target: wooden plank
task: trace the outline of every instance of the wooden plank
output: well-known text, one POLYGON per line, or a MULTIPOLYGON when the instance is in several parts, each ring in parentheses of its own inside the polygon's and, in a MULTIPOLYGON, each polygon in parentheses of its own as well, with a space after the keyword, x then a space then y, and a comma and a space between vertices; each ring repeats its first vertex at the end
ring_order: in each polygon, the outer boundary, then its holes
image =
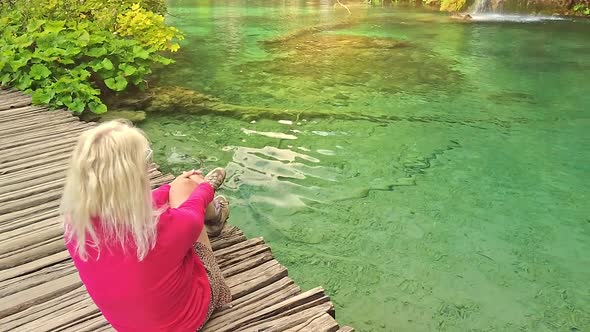
POLYGON ((341 328, 336 331, 338 332, 353 332, 355 331, 354 328, 348 326, 345 326, 341 327, 341 328))
POLYGON ((7 297, 0 301, 0 319, 26 309, 36 304, 38 304, 66 293, 82 285, 77 273, 73 273, 37 286, 25 290, 7 297))
POLYGON ((232 294, 232 299, 236 299, 258 289, 259 289, 280 279, 287 276, 287 269, 282 266, 275 260, 272 260, 252 269, 229 277, 225 280, 227 285, 230 287, 232 294))
MULTIPOLYGON (((252 323, 239 329, 242 331, 247 331, 251 332, 258 331, 285 331, 303 323, 310 322, 325 314, 329 316, 328 313, 333 311, 333 304, 324 297, 310 302, 297 307, 291 308, 283 312, 280 312, 273 316, 268 317, 252 323)), ((332 319, 334 326, 331 327, 332 331, 338 328, 338 324, 332 319)), ((303 329, 306 331, 317 331, 315 330, 303 329)))
POLYGON ((33 137, 21 137, 19 134, 19 139, 15 140, 7 140, 4 142, 0 143, 0 150, 4 150, 19 147, 29 146, 33 144, 39 144, 46 141, 53 141, 64 138, 70 138, 76 141, 80 135, 84 131, 88 129, 83 126, 75 126, 65 132, 56 131, 52 133, 50 132, 45 135, 33 137))
POLYGON ((50 313, 58 311, 85 300, 88 296, 85 286, 80 286, 72 290, 64 293, 56 297, 29 307, 12 315, 0 319, 0 325, 7 330, 12 330, 18 328, 22 331, 27 331, 20 328, 23 325, 49 315, 50 313))
POLYGON ((21 210, 4 214, 0 214, 0 231, 3 232, 12 230, 15 228, 14 225, 21 225, 21 219, 27 217, 32 216, 37 213, 43 213, 52 210, 56 210, 61 202, 55 200, 50 202, 45 203, 21 210))
POLYGON ((0 195, 9 193, 10 192, 37 185, 40 183, 45 183, 57 180, 64 180, 66 173, 65 167, 62 169, 58 168, 54 168, 53 171, 39 173, 34 174, 30 174, 31 176, 27 178, 24 178, 20 181, 15 182, 11 181, 4 182, 0 190, 0 195))
MULTIPOLYGON (((338 325, 334 319, 329 314, 325 313, 321 313, 311 317, 301 324, 285 329, 284 326, 273 326, 273 331, 300 332, 298 331, 331 332, 336 332, 338 329, 338 325)), ((287 319, 294 320, 294 316, 289 316, 287 319)))
POLYGON ((218 250, 214 252, 216 258, 218 262, 225 259, 224 257, 230 256, 232 254, 241 250, 258 245, 264 243, 263 239, 259 237, 260 238, 255 238, 235 244, 225 248, 218 250))
POLYGON ((225 314, 230 311, 239 310, 254 304, 267 297, 272 296, 272 294, 279 293, 289 289, 294 285, 295 291, 294 295, 295 295, 300 293, 300 289, 294 282, 294 281, 287 277, 284 277, 275 282, 268 285, 258 290, 252 292, 244 296, 237 299, 232 300, 230 307, 217 311, 213 313, 212 318, 218 317, 225 314))
POLYGON ((216 257, 217 262, 222 269, 228 266, 238 263, 244 259, 264 252, 266 251, 270 251, 270 248, 264 244, 260 244, 253 246, 244 248, 238 251, 216 257))
MULTIPOLYGON (((67 161, 70 157, 70 153, 62 152, 62 150, 53 150, 57 153, 51 157, 40 158, 41 154, 27 158, 20 159, 20 162, 14 162, 0 163, 0 181, 7 181, 12 180, 14 184, 18 179, 14 179, 17 177, 30 175, 32 172, 42 170, 51 167, 57 167, 61 166, 65 169, 67 166, 67 161)), ((72 148, 67 147, 68 151, 72 148)))
MULTIPOLYGON (((3 163, 19 160, 22 158, 25 158, 38 155, 40 153, 45 153, 58 150, 62 150, 65 148, 70 148, 72 151, 77 142, 75 138, 71 137, 62 140, 52 141, 40 144, 23 147, 17 147, 10 149, 0 157, 0 162, 3 163)), ((64 129, 65 131, 69 129, 64 129)))
POLYGON ((63 231, 59 225, 60 218, 53 218, 44 223, 45 227, 39 229, 31 228, 32 231, 23 235, 13 237, 0 241, 0 253, 9 253, 25 247, 32 246, 40 242, 63 236, 63 231))
POLYGON ((212 238, 210 240, 212 248, 215 251, 225 248, 240 242, 246 241, 246 237, 241 230, 234 226, 226 226, 220 235, 220 236, 212 238))
POLYGON ((19 108, 8 110, 2 112, 0 118, 0 123, 3 123, 11 121, 19 121, 25 119, 33 119, 48 115, 62 113, 64 114, 68 112, 54 111, 50 111, 47 107, 39 106, 26 106, 19 108))
POLYGON ((64 261, 70 259, 68 251, 64 250, 52 255, 35 260, 28 263, 18 265, 18 266, 0 271, 0 281, 4 281, 9 279, 14 278, 20 275, 24 275, 41 269, 64 261))
POLYGON ((23 275, 7 280, 0 282, 0 299, 35 286, 43 284, 47 282, 76 272, 75 267, 69 259, 62 262, 25 275, 23 275))
POLYGON ((110 328, 110 325, 100 313, 94 317, 81 322, 77 322, 70 324, 66 326, 62 326, 58 331, 63 332, 91 332, 100 331, 106 328, 110 328))
POLYGON ((309 304, 312 303, 316 306, 320 304, 314 301, 322 300, 324 302, 330 301, 324 296, 324 292, 322 288, 314 288, 314 289, 290 298, 286 300, 261 310, 259 310, 245 317, 231 321, 226 325, 217 327, 215 331, 223 332, 224 331, 234 331, 255 323, 259 324, 260 321, 268 318, 269 317, 276 317, 290 312, 294 308, 302 307, 300 311, 307 309, 309 304))
POLYGON ((204 327, 204 331, 214 331, 226 325, 230 322, 246 317, 256 312, 281 302, 300 293, 300 288, 290 279, 286 277, 278 281, 232 302, 232 307, 214 313, 210 319, 204 327))
POLYGON ((35 185, 26 187, 26 186, 19 189, 16 189, 11 192, 0 194, 0 204, 3 204, 19 200, 28 199, 33 196, 38 194, 42 194, 55 189, 62 189, 65 183, 65 178, 62 177, 57 179, 46 182, 42 182, 35 185))
POLYGON ((17 108, 30 105, 31 103, 29 98, 29 100, 25 98, 18 98, 2 104, 0 106, 0 111, 9 110, 15 108, 17 108))
POLYGON ((17 93, 22 95, 23 93, 15 89, 7 87, 1 87, 0 85, 0 90, 2 95, 2 99, 6 99, 11 97, 10 96, 17 93))
POLYGON ((0 118, 0 127, 9 124, 14 124, 15 127, 20 126, 24 124, 29 124, 33 121, 39 121, 40 118, 46 121, 51 119, 70 118, 74 117, 72 113, 68 112, 64 112, 52 110, 45 108, 39 108, 33 112, 22 114, 14 114, 10 115, 5 113, 4 112, 0 118))
POLYGON ((20 93, 17 91, 10 91, 7 96, 3 96, 2 100, 1 98, 0 101, 1 105, 8 104, 21 100, 29 100, 29 104, 32 100, 31 96, 28 95, 24 93, 20 93))
POLYGON ((0 206, 0 214, 7 214, 13 212, 19 211, 27 208, 37 206, 41 204, 52 202, 59 202, 60 196, 61 198, 62 189, 61 187, 54 189, 50 190, 33 195, 29 196, 27 200, 19 200, 11 201, 4 203, 0 206))
POLYGON ((0 137, 7 137, 17 135, 21 132, 25 131, 46 129, 51 128, 57 128, 61 127, 65 129, 68 127, 67 124, 71 124, 80 121, 77 119, 72 117, 72 118, 61 119, 57 120, 53 120, 41 123, 36 123, 30 124, 26 126, 22 126, 17 128, 7 129, 3 129, 0 133, 0 137))
MULTIPOLYGON (((4 240, 9 237, 46 227, 50 223, 55 223, 59 219, 55 219, 59 214, 57 206, 44 209, 45 206, 37 206, 35 212, 25 215, 19 216, 19 218, 13 219, 9 219, 0 221, 0 239, 4 240)), ((52 203, 56 205, 56 202, 52 203)), ((21 214, 23 211, 19 211, 21 214)))
POLYGON ((161 177, 159 177, 157 178, 152 180, 152 188, 155 188, 164 184, 169 183, 175 179, 175 177, 171 175, 165 175, 161 177))
POLYGON ((251 269, 273 259, 273 257, 269 250, 261 254, 251 257, 249 257, 242 262, 225 268, 222 271, 224 278, 227 278, 240 273, 251 269))
POLYGON ((10 253, 2 253, 0 256, 0 270, 16 267, 16 266, 49 256, 64 250, 64 239, 60 235, 59 237, 41 242, 34 245, 26 247, 10 253))
MULTIPOLYGON (((62 133, 63 135, 63 130, 60 128, 51 128, 47 129, 22 133, 18 136, 25 140, 39 138, 62 133)), ((91 123, 87 124, 88 123, 77 122, 79 123, 72 123, 70 126, 72 131, 76 131, 80 129, 85 130, 94 127, 95 125, 91 123)), ((7 137, 0 140, 0 144, 5 144, 9 143, 13 141, 13 137, 7 137)))
POLYGON ((62 329, 74 326, 78 323, 101 316, 99 309, 88 299, 77 306, 71 306, 65 309, 61 312, 56 312, 49 316, 45 316, 41 319, 30 323, 22 327, 28 331, 34 332, 57 331, 62 331, 62 329))

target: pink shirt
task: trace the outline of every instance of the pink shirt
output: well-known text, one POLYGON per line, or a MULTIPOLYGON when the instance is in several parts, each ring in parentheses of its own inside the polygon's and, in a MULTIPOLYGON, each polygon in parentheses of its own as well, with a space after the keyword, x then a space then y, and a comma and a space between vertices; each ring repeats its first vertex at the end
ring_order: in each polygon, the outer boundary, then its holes
MULTIPOLYGON (((213 200, 214 189, 207 183, 201 183, 180 207, 167 209, 160 217, 157 229, 157 239, 155 247, 143 261, 139 262, 136 256, 135 248, 128 248, 125 254, 118 244, 107 246, 101 240, 99 256, 95 247, 87 246, 89 260, 83 262, 75 252, 74 242, 66 244, 81 278, 94 302, 114 328, 119 331, 195 331, 204 323, 210 300, 210 286, 204 266, 192 248, 204 226, 205 207, 213 200)), ((159 207, 168 202, 169 185, 164 185, 152 192, 154 204, 159 207)), ((96 227, 100 239, 100 227, 96 227)))

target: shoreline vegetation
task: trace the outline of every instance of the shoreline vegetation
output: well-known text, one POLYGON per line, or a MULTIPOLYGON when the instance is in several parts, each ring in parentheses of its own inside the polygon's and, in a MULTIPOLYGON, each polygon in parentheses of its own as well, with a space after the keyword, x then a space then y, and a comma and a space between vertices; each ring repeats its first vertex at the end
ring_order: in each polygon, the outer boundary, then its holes
POLYGON ((107 113, 107 105, 102 101, 108 96, 124 91, 141 90, 147 88, 147 78, 155 68, 173 63, 170 54, 180 48, 178 42, 184 37, 179 30, 165 23, 166 8, 163 0, 116 0, 112 1, 90 0, 86 1, 68 0, 12 0, 0 2, 0 86, 13 87, 31 95, 34 104, 43 104, 55 108, 65 107, 77 114, 87 111, 97 114, 107 113))

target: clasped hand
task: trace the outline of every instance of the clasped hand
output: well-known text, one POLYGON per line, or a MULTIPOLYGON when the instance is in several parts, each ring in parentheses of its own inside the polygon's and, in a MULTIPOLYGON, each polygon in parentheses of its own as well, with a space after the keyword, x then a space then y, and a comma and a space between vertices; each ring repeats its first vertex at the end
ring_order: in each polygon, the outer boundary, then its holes
POLYGON ((170 184, 172 185, 176 183, 178 183, 177 184, 182 182, 191 181, 197 184, 197 185, 203 182, 205 182, 205 180, 200 170, 190 170, 192 171, 187 171, 176 177, 174 181, 170 184))

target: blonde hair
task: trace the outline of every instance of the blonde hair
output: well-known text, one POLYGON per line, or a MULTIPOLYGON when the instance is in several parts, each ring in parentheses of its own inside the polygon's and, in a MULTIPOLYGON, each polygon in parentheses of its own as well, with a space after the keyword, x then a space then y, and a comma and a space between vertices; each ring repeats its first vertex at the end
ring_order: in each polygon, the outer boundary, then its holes
POLYGON ((148 141, 144 133, 127 122, 119 120, 104 123, 83 133, 80 137, 72 155, 60 207, 65 229, 66 241, 75 240, 75 246, 80 259, 88 260, 87 245, 98 248, 101 241, 107 246, 118 242, 124 251, 131 246, 136 248, 138 260, 143 260, 155 245, 158 214, 152 204, 151 191, 148 170, 151 152, 148 141), (98 237, 95 227, 100 228, 102 237, 98 237))

